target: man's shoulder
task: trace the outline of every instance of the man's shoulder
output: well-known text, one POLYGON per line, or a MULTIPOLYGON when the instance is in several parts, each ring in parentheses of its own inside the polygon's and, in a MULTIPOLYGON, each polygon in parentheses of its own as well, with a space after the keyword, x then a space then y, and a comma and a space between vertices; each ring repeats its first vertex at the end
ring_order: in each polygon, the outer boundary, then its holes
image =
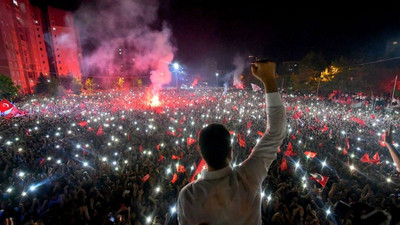
POLYGON ((196 196, 196 190, 203 189, 201 188, 200 188, 202 181, 201 183, 201 179, 194 181, 187 184, 181 189, 179 194, 178 199, 182 199, 183 198, 188 199, 186 198, 194 197, 195 194, 196 196))
POLYGON ((195 182, 190 182, 181 189, 178 196, 178 202, 181 203, 183 201, 187 201, 185 200, 189 198, 189 196, 191 196, 193 192, 193 183, 195 182))
POLYGON ((197 181, 192 181, 194 182, 191 182, 187 184, 181 189, 180 194, 181 195, 187 194, 191 192, 193 192, 193 190, 196 185, 197 181))

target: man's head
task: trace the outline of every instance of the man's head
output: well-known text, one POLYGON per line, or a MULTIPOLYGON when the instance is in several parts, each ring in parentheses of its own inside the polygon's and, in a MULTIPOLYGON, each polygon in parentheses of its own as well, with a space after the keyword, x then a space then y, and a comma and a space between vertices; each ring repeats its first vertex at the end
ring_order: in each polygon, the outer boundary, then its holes
POLYGON ((230 162, 231 158, 231 148, 232 150, 231 142, 231 138, 230 134, 228 130, 224 125, 220 124, 214 124, 209 125, 201 130, 199 138, 199 145, 201 153, 208 166, 213 168, 217 170, 227 166, 230 162))

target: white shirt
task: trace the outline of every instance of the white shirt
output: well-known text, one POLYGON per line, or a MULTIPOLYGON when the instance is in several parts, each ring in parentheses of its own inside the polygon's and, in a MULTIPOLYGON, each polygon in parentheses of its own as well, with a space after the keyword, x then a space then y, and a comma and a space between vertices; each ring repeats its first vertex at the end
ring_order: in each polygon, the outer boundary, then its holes
POLYGON ((267 130, 263 136, 253 149, 252 153, 249 156, 240 166, 233 168, 230 166, 214 171, 203 170, 200 179, 188 184, 180 191, 178 199, 178 221, 180 225, 197 225, 201 223, 206 223, 210 225, 229 224, 261 224, 261 186, 263 181, 267 175, 268 169, 271 164, 276 158, 276 153, 286 135, 286 120, 285 109, 278 92, 266 94, 267 104, 267 130))

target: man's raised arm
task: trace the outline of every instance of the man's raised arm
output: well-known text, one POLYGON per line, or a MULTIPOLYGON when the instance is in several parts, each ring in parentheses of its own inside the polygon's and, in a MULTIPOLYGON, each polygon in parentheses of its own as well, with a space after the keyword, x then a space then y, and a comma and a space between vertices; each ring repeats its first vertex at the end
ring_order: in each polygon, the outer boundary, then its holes
POLYGON ((276 158, 276 154, 278 149, 286 135, 286 120, 285 109, 278 91, 277 84, 275 78, 275 72, 276 64, 272 62, 267 62, 265 63, 254 63, 251 68, 253 75, 260 80, 261 80, 264 85, 266 95, 267 113, 267 122, 266 131, 254 148, 248 159, 243 163, 241 168, 247 176, 249 180, 260 185, 267 175, 268 169, 271 164, 276 158))
POLYGON ((388 131, 385 131, 385 138, 384 140, 388 150, 389 150, 391 156, 396 166, 398 172, 400 172, 400 154, 395 148, 393 144, 392 131, 392 127, 391 125, 388 131))

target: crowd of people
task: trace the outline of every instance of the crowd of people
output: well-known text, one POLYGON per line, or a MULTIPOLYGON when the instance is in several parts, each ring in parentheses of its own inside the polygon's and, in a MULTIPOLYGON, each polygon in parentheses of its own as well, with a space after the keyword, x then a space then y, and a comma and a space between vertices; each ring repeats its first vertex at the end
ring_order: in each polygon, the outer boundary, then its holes
MULTIPOLYGON (((72 95, 58 98, 32 97, 15 105, 21 110, 26 110, 27 115, 10 118, 0 118, 0 220, 4 224, 176 224, 176 201, 180 189, 196 177, 201 160, 196 141, 200 130, 208 124, 215 122, 224 124, 231 132, 234 154, 233 167, 239 165, 249 154, 265 130, 265 104, 263 92, 247 90, 231 90, 227 92, 217 89, 194 89, 190 90, 162 90, 157 103, 150 102, 144 90, 135 90, 127 92, 110 92, 76 96, 72 95)), ((392 124, 394 146, 398 146, 399 112, 381 107, 377 108, 364 99, 361 105, 346 104, 327 98, 282 93, 288 120, 288 134, 278 152, 278 157, 271 166, 263 187, 262 219, 265 224, 298 224, 305 225, 370 223, 383 214, 394 224, 400 222, 400 184, 396 167, 385 146, 383 133, 392 124)))

